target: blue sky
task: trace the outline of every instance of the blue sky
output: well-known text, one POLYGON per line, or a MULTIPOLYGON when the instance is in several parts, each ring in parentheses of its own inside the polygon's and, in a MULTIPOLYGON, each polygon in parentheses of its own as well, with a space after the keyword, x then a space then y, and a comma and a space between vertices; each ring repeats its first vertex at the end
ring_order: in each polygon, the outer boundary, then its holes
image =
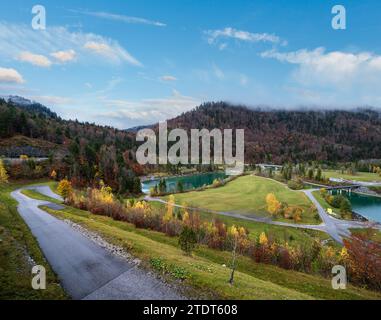
POLYGON ((379 88, 381 77, 381 2, 377 0, 330 1, 300 0, 257 1, 191 0, 88 1, 83 0, 47 1, 12 0, 0 2, 0 95, 18 94, 44 103, 64 117, 124 128, 151 123, 173 117, 206 101, 222 100, 254 106, 265 105, 289 108, 297 106, 321 106, 325 108, 343 107, 348 108, 363 105, 381 106, 381 95, 379 88), (32 7, 37 4, 44 5, 48 21, 45 32, 31 28, 32 7), (347 15, 347 30, 333 30, 331 8, 337 4, 345 5, 347 15))

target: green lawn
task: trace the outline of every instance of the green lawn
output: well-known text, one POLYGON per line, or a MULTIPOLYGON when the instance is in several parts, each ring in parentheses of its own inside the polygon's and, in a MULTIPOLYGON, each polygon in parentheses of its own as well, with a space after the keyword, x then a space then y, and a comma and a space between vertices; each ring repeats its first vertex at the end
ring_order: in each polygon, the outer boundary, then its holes
MULTIPOLYGON (((193 257, 187 257, 179 250, 177 238, 168 237, 161 233, 142 229, 137 229, 130 224, 116 221, 104 216, 97 216, 85 211, 68 207, 62 211, 44 209, 62 219, 69 219, 91 230, 95 231, 110 242, 123 247, 136 257, 140 258, 143 262, 143 266, 150 268, 149 262, 152 258, 159 259, 170 265, 182 268, 191 276, 182 285, 190 295, 197 298, 236 299, 381 299, 381 295, 373 292, 351 286, 344 290, 338 291, 332 289, 330 280, 317 276, 281 269, 277 267, 263 264, 258 264, 245 257, 239 257, 235 284, 231 287, 227 282, 231 271, 222 265, 228 265, 231 257, 230 253, 210 249, 201 245, 194 253, 193 257)), ((168 281, 174 280, 169 276, 168 281)))
POLYGON ((301 206, 305 211, 302 223, 308 223, 315 224, 320 222, 315 219, 315 213, 311 213, 307 214, 308 209, 313 205, 301 191, 293 191, 283 184, 274 180, 264 178, 250 175, 239 178, 229 183, 223 187, 175 195, 176 203, 181 204, 186 203, 188 206, 216 211, 240 213, 241 214, 261 216, 269 216, 266 207, 266 196, 270 193, 274 193, 279 201, 284 202, 291 206, 301 206))
POLYGON ((343 174, 339 171, 324 171, 323 174, 326 178, 333 178, 357 181, 370 182, 381 182, 381 177, 377 174, 373 173, 369 173, 359 172, 354 175, 347 174, 343 174))
POLYGON ((29 300, 52 299, 63 299, 67 298, 57 279, 42 253, 36 240, 23 220, 17 212, 17 202, 10 197, 10 193, 20 186, 16 184, 0 185, 0 300, 12 300, 25 299, 29 300), (47 289, 37 291, 32 289, 31 284, 32 276, 31 272, 32 268, 35 264, 45 266, 47 273, 47 289))

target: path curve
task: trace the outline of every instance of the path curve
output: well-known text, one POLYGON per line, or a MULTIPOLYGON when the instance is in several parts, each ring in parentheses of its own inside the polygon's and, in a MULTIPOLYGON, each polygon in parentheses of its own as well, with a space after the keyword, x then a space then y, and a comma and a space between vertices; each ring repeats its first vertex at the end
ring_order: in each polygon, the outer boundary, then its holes
POLYGON ((32 189, 58 200, 63 200, 51 191, 46 185, 19 189, 10 194, 19 203, 18 211, 36 238, 46 258, 59 278, 65 290, 73 299, 98 300, 177 300, 184 299, 177 291, 160 280, 150 273, 139 268, 132 262, 112 254, 87 238, 64 222, 41 210, 39 206, 52 206, 56 205, 46 201, 34 200, 22 194, 22 189, 32 189))

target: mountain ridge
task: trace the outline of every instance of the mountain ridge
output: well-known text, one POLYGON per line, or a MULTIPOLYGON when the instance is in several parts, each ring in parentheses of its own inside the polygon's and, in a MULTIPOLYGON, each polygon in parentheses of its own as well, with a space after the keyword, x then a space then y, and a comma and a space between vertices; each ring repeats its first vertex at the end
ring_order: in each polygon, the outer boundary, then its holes
POLYGON ((310 110, 306 111, 300 110, 273 110, 251 109, 245 106, 238 106, 223 102, 213 102, 204 104, 194 109, 168 121, 168 128, 183 128, 189 130, 193 128, 205 128, 211 130, 215 128, 226 129, 245 129, 245 162, 272 162, 276 163, 310 161, 314 160, 335 162, 342 161, 353 161, 372 158, 381 158, 381 113, 375 110, 367 108, 347 111, 343 110, 310 110))

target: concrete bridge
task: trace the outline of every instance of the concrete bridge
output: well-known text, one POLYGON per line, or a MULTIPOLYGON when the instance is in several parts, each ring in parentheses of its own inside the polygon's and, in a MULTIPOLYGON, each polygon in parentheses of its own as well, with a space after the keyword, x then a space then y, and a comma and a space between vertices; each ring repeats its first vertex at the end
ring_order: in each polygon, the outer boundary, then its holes
POLYGON ((327 187, 325 188, 329 191, 340 190, 346 190, 350 191, 361 188, 363 186, 355 184, 353 185, 337 186, 327 187))
POLYGON ((363 186, 360 184, 353 184, 343 185, 333 186, 325 185, 303 181, 303 183, 314 187, 317 187, 326 189, 328 191, 342 190, 346 190, 350 191, 361 188, 363 186))

